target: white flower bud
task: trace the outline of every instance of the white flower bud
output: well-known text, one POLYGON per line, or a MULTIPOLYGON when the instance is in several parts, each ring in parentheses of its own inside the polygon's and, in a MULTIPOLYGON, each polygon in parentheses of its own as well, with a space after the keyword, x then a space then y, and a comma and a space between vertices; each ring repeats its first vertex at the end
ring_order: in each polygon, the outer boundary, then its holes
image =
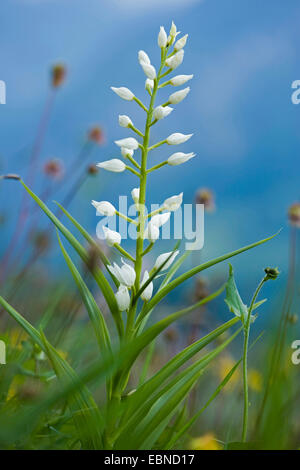
POLYGON ((126 263, 122 260, 123 265, 121 268, 115 263, 112 265, 108 265, 107 267, 109 270, 116 278, 120 283, 121 284, 126 286, 127 287, 131 287, 134 285, 136 277, 136 273, 133 267, 126 263))
POLYGON ((170 211, 170 212, 174 212, 177 210, 178 210, 182 203, 183 197, 183 193, 178 194, 180 195, 175 195, 171 197, 166 199, 162 205, 164 209, 170 211))
POLYGON ((193 75, 178 75, 170 79, 170 81, 171 85, 176 86, 181 86, 185 84, 185 83, 193 78, 193 75))
POLYGON ((148 57, 147 53, 142 50, 141 49, 138 53, 138 58, 140 65, 143 62, 147 64, 148 64, 152 63, 150 61, 149 55, 148 57))
POLYGON ((143 70, 145 74, 149 79, 154 80, 156 77, 156 71, 154 66, 150 64, 143 62, 140 63, 140 64, 143 69, 143 70))
POLYGON ((149 91, 150 92, 151 92, 154 86, 154 81, 148 78, 147 78, 145 82, 145 89, 149 91))
POLYGON ((196 156, 196 154, 194 153, 188 153, 179 152, 172 154, 168 159, 168 164, 172 166, 176 166, 186 162, 196 156))
POLYGON ((105 226, 103 226, 103 230, 105 239, 108 245, 111 246, 115 245, 115 244, 119 245, 121 242, 121 237, 120 233, 117 232, 112 230, 105 226))
POLYGON ((121 98, 129 101, 133 100, 135 96, 129 89, 125 87, 121 87, 117 88, 115 87, 111 87, 112 90, 121 98))
POLYGON ((185 135, 181 133, 172 133, 166 140, 166 142, 170 145, 176 145, 181 144, 185 142, 191 138, 193 134, 185 135))
POLYGON ((119 115, 119 125, 122 127, 128 128, 130 125, 134 125, 133 124, 131 120, 127 115, 119 115))
MULTIPOLYGON (((142 300, 147 301, 148 301, 151 299, 153 292, 153 282, 150 282, 147 286, 143 291, 141 295, 142 300)), ((143 278, 141 284, 141 288, 149 279, 149 274, 147 270, 145 270, 143 278)))
POLYGON ((154 269, 159 269, 160 266, 170 257, 170 258, 163 267, 163 270, 167 270, 171 265, 173 263, 179 252, 180 251, 175 251, 171 257, 172 252, 170 252, 159 255, 155 262, 154 269))
POLYGON ((123 157, 124 158, 128 158, 133 156, 134 152, 134 150, 133 149, 129 149, 125 147, 121 147, 121 154, 123 157))
POLYGON ((160 31, 158 35, 158 45, 161 49, 162 48, 166 47, 167 43, 167 35, 165 30, 163 26, 161 26, 160 29, 160 31))
POLYGON ((184 50, 182 49, 179 51, 168 59, 167 59, 165 63, 167 67, 171 68, 173 70, 177 68, 183 62, 184 54, 184 50))
POLYGON ((116 212, 116 210, 114 206, 109 202, 108 201, 104 201, 98 202, 94 200, 92 200, 92 204, 96 209, 97 211, 97 215, 114 216, 116 212))
POLYGON ((150 222, 147 227, 144 233, 144 238, 149 240, 152 244, 153 243, 159 238, 159 228, 155 225, 154 225, 150 222))
POLYGON ((151 219, 150 224, 157 227, 160 227, 166 223, 167 223, 170 217, 170 212, 166 212, 166 213, 154 215, 151 219))
POLYGON ((164 106, 159 106, 155 108, 153 114, 154 118, 158 120, 162 119, 169 115, 173 110, 174 109, 168 106, 162 107, 164 106))
POLYGON ((177 41, 174 46, 174 49, 176 52, 180 50, 184 47, 185 47, 187 41, 188 35, 187 33, 186 35, 181 38, 178 40, 177 41))
POLYGON ((130 149, 136 150, 138 148, 139 144, 137 140, 135 138, 129 137, 130 138, 126 138, 115 141, 116 145, 117 145, 120 147, 124 147, 130 149))
POLYGON ((113 159, 98 163, 97 163, 96 167, 102 168, 108 171, 117 172, 122 172, 126 169, 126 165, 125 164, 122 160, 118 159, 113 159))
POLYGON ((134 188, 131 192, 132 200, 133 198, 134 203, 138 203, 139 201, 140 189, 138 188, 134 188))
POLYGON ((119 310, 122 312, 128 309, 130 305, 130 296, 128 290, 126 286, 121 285, 115 295, 119 310))
POLYGON ((190 87, 187 87, 187 88, 180 90, 170 95, 168 101, 172 104, 177 104, 181 102, 187 95, 190 91, 190 87))
POLYGON ((172 21, 171 30, 170 28, 170 33, 169 33, 170 35, 175 37, 178 33, 177 32, 177 28, 174 22, 175 21, 172 21))

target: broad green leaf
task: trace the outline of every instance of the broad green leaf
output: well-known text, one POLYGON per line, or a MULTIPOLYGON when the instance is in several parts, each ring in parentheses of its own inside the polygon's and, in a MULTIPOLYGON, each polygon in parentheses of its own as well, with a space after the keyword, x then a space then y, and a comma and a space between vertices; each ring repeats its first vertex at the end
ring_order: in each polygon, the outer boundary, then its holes
POLYGON ((246 305, 242 301, 239 293, 234 279, 233 268, 231 264, 229 264, 229 276, 228 280, 226 284, 226 296, 225 301, 230 311, 236 316, 240 318, 243 323, 245 323, 248 316, 248 309, 246 305))

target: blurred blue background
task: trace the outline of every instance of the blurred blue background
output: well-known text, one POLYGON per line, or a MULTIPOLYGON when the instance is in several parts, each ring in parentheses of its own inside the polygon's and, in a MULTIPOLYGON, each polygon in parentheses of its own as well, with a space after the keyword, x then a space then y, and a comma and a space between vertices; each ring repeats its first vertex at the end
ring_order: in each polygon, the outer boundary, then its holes
MULTIPOLYGON (((59 157, 67 164, 79 151, 88 128, 98 122, 105 132, 105 145, 95 148, 92 160, 99 161, 119 156, 114 140, 130 135, 118 125, 118 114, 128 114, 138 127, 143 127, 143 112, 135 104, 123 101, 110 91, 110 86, 126 86, 146 102, 147 98, 144 88, 145 76, 137 61, 137 54, 140 49, 146 50, 154 64, 158 64, 160 53, 157 43, 158 26, 165 25, 167 32, 173 19, 179 30, 189 34, 183 65, 175 73, 194 74, 189 95, 168 118, 153 128, 153 143, 174 132, 195 133, 193 138, 179 150, 197 152, 197 158, 179 167, 161 169, 150 181, 151 202, 160 203, 167 197, 184 191, 184 203, 193 202, 198 187, 210 187, 216 196, 216 211, 205 218, 205 248, 201 254, 196 254, 193 260, 208 258, 239 247, 276 232, 281 227, 285 228, 275 240, 234 260, 242 292, 248 296, 261 276, 261 269, 267 265, 278 265, 286 275, 288 243, 287 207, 300 197, 299 181, 300 107, 291 103, 291 83, 300 77, 299 46, 300 3, 296 0, 226 0, 106 0, 2 0, 0 8, 1 48, 0 79, 7 83, 7 105, 0 105, 0 155, 1 172, 14 172, 24 175, 49 87, 49 71, 52 64, 61 61, 68 67, 67 81, 58 93, 41 154, 40 165, 51 157, 59 157)), ((97 221, 90 199, 105 199, 117 204, 119 194, 129 194, 128 188, 136 186, 134 175, 101 173, 89 184, 85 185, 71 207, 71 212, 94 234, 97 221)), ((1 227, 1 253, 5 250, 15 224, 22 193, 21 187, 11 182, 0 182, 0 211, 7 216, 7 225, 1 227)), ((156 163, 170 154, 170 149, 163 149, 154 158, 156 163)), ((168 97, 169 88, 161 91, 161 103, 168 97)), ((50 258, 57 263, 63 262, 60 256, 50 258)), ((224 264, 220 269, 223 276, 227 268, 224 264)), ((42 183, 35 188, 39 193, 42 189, 42 183)))

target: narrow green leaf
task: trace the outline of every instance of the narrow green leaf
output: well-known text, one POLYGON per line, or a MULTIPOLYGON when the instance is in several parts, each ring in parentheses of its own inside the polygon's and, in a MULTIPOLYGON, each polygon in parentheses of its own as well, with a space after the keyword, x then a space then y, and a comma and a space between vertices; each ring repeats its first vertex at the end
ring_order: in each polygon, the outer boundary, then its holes
POLYGON ((96 337, 101 353, 111 349, 111 345, 109 333, 107 326, 102 313, 95 300, 93 296, 86 285, 81 276, 64 247, 57 232, 59 244, 66 262, 75 281, 81 296, 90 318, 96 337))
POLYGON ((155 306, 170 292, 179 285, 196 274, 230 258, 265 243, 275 237, 277 233, 272 236, 249 245, 241 248, 232 252, 226 254, 204 263, 194 268, 179 276, 172 281, 168 284, 162 289, 158 291, 154 297, 149 301, 146 307, 146 314, 155 306))

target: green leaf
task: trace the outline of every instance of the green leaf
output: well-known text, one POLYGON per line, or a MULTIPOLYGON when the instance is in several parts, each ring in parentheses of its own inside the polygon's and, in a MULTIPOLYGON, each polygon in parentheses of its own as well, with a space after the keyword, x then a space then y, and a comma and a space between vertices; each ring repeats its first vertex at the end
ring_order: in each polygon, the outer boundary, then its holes
MULTIPOLYGON (((57 228, 65 237, 76 251, 84 262, 89 266, 89 258, 88 254, 86 250, 78 241, 74 236, 60 221, 49 209, 37 195, 30 190, 22 180, 19 180, 25 189, 35 201, 41 208, 57 228)), ((92 273, 96 281, 100 288, 113 316, 118 330, 119 336, 122 336, 122 329, 121 325, 122 321, 114 293, 109 283, 99 267, 96 267, 92 273)))
POLYGON ((147 401, 141 410, 139 423, 129 423, 129 426, 124 430, 123 437, 121 436, 116 446, 119 449, 130 449, 133 444, 139 449, 151 449, 167 424, 200 376, 202 375, 203 371, 217 355, 221 353, 241 331, 242 327, 222 344, 177 375, 164 389, 159 391, 151 397, 149 404, 147 401))
POLYGON ((76 416, 80 414, 80 425, 76 420, 78 433, 80 433, 83 444, 89 448, 92 447, 96 449, 102 447, 102 440, 99 432, 104 423, 99 410, 92 396, 88 390, 79 379, 76 373, 71 367, 48 342, 43 334, 38 331, 21 315, 9 304, 0 296, 0 304, 17 322, 27 333, 31 338, 45 353, 49 359, 57 376, 61 379, 64 386, 68 383, 76 385, 76 389, 70 399, 70 408, 74 411, 76 416), (89 429, 93 429, 93 434, 83 433, 83 430, 87 431, 89 429), (74 402, 77 408, 74 410, 74 402), (94 427, 97 422, 97 428, 94 427))
POLYGON ((57 232, 59 244, 66 262, 75 281, 83 301, 86 308, 94 330, 97 341, 101 352, 104 352, 111 349, 111 345, 109 333, 107 326, 102 313, 95 300, 93 296, 86 285, 81 276, 64 247, 57 232))
POLYGON ((237 317, 222 325, 211 332, 199 340, 190 345, 175 356, 152 377, 136 390, 134 394, 128 397, 126 405, 126 413, 123 420, 124 425, 119 431, 123 430, 124 426, 128 426, 131 423, 137 424, 143 417, 143 412, 142 408, 145 403, 162 385, 166 381, 186 363, 209 344, 232 327, 239 321, 237 317))
POLYGON ((236 316, 240 318, 243 323, 245 323, 248 316, 248 309, 246 305, 242 301, 240 296, 234 279, 233 268, 231 264, 229 264, 229 278, 226 284, 226 296, 225 301, 230 311, 236 316))
POLYGON ((226 254, 204 263, 194 268, 179 276, 169 283, 163 289, 159 290, 156 294, 148 303, 145 310, 145 315, 155 306, 170 292, 179 285, 196 274, 230 258, 265 243, 275 237, 277 233, 272 236, 249 245, 241 248, 232 252, 226 254))

